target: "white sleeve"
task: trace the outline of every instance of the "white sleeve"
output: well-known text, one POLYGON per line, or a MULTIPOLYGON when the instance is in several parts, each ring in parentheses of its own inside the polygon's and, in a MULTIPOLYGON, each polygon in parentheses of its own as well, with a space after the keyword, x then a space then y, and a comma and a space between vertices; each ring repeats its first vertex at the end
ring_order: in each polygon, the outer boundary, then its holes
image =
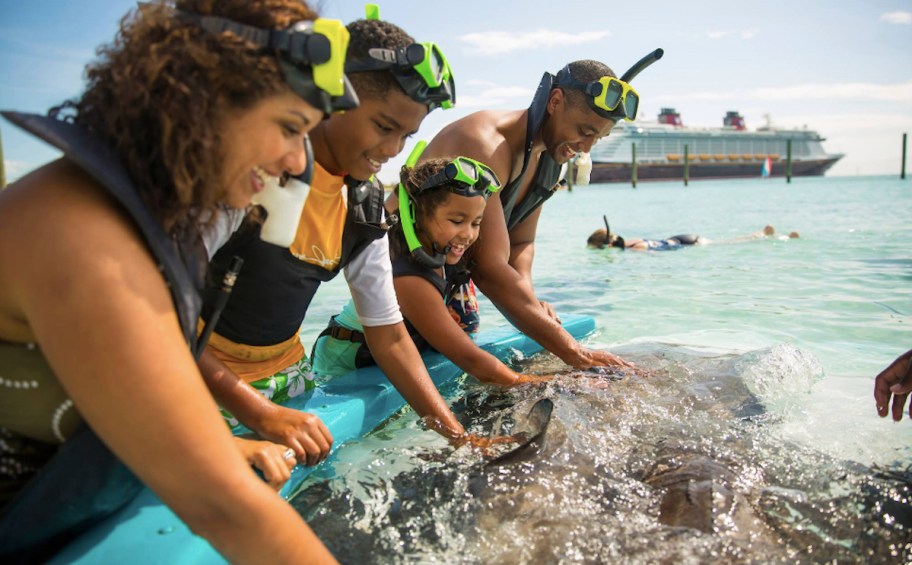
POLYGON ((389 246, 387 236, 374 241, 343 269, 349 286, 354 304, 362 326, 371 327, 395 324, 403 320, 399 307, 393 283, 392 270, 389 254, 389 246))
POLYGON ((248 209, 236 209, 226 207, 217 211, 215 217, 211 222, 207 222, 209 216, 201 217, 200 221, 206 224, 201 234, 204 243, 210 260, 218 250, 221 247, 230 239, 233 234, 240 226, 248 212, 248 209))

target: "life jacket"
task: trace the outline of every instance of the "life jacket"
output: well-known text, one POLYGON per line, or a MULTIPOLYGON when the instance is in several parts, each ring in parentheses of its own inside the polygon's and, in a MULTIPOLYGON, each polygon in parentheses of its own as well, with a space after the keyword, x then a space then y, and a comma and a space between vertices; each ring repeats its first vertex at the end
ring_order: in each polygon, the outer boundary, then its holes
MULTIPOLYGON (((0 520, 0 560, 8 562, 33 562, 45 560, 88 528, 125 505, 141 491, 143 485, 117 458, 88 426, 83 425, 2 511, 0 520)), ((196 340, 196 325, 202 303, 198 291, 201 285, 206 263, 205 249, 195 225, 190 225, 177 236, 168 235, 146 205, 116 152, 82 126, 44 116, 11 112, 1 112, 9 121, 61 150, 66 158, 84 170, 111 195, 138 229, 169 287, 182 331, 189 347, 194 351, 196 340)), ((131 375, 124 375, 125 382, 131 375)))
MULTIPOLYGON (((445 297, 447 289, 447 281, 439 274, 438 270, 421 264, 410 255, 401 255, 391 260, 393 275, 394 278, 405 276, 418 276, 428 281, 437 290, 441 297, 445 297)), ((407 318, 404 321, 406 329, 408 333, 415 343, 417 349, 420 351, 428 347, 428 343, 407 318)))
MULTIPOLYGON (((445 277, 440 276, 437 270, 422 264, 410 255, 401 255, 391 260, 394 278, 405 276, 418 276, 428 281, 438 291, 445 304, 451 299, 455 291, 470 280, 470 272, 462 265, 444 265, 445 277)), ((361 344, 356 354, 355 361, 355 366, 359 368, 377 364, 368 347, 362 331, 349 329, 338 324, 333 316, 329 325, 317 338, 328 335, 338 339, 345 339, 361 344), (339 332, 340 327, 343 331, 339 332)), ((412 324, 407 318, 403 321, 407 331, 419 352, 428 349, 435 350, 412 324)))
MULTIPOLYGON (((257 346, 274 345, 287 340, 298 333, 312 299, 320 284, 332 279, 372 242, 385 236, 388 227, 383 224, 383 209, 384 192, 381 184, 375 180, 364 182, 346 179, 348 194, 348 207, 343 231, 340 263, 332 270, 300 260, 287 248, 264 242, 259 238, 260 224, 249 221, 217 252, 211 263, 210 274, 221 274, 235 255, 244 259, 244 267, 234 287, 231 297, 214 330, 221 336, 236 343, 257 346)), ((208 291, 204 299, 203 315, 207 317, 211 311, 213 302, 208 291)))
POLYGON ((507 183, 499 193, 502 202, 508 230, 512 229, 524 220, 554 194, 554 188, 560 177, 561 165, 557 164, 547 153, 542 153, 530 187, 523 200, 517 203, 519 189, 526 174, 532 152, 535 136, 542 126, 547 115, 547 105, 555 77, 545 72, 528 110, 523 162, 520 174, 512 181, 507 183))

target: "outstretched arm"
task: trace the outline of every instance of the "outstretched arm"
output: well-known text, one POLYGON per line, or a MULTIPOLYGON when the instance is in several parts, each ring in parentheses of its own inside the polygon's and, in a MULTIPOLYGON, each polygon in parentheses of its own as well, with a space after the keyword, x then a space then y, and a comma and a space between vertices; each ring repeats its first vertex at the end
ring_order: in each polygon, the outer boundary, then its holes
POLYGON ((315 415, 284 407, 273 403, 239 377, 215 356, 208 346, 197 362, 208 387, 218 403, 237 418, 242 423, 264 438, 289 447, 295 452, 297 461, 310 466, 315 465, 328 456, 333 442, 332 436, 325 424, 315 415))
POLYGON ((557 320, 551 317, 536 296, 531 281, 531 266, 534 249, 532 245, 537 225, 538 213, 534 214, 514 230, 513 234, 508 235, 501 202, 493 197, 487 203, 478 242, 473 257, 476 263, 472 271, 473 279, 481 290, 516 327, 571 366, 579 368, 609 365, 630 366, 625 361, 607 352, 592 350, 582 347, 561 325, 557 320), (515 238, 511 247, 511 235, 515 238))
MULTIPOLYGON (((880 417, 886 417, 890 406, 892 405, 892 417, 894 421, 901 421, 905 404, 912 389, 912 348, 895 360, 875 378, 874 394, 877 411, 880 417)), ((909 415, 912 419, 912 404, 910 404, 909 415)))
POLYGON ((457 445, 468 442, 483 448, 492 441, 465 434, 464 430, 436 389, 416 348, 403 323, 396 295, 389 256, 388 240, 384 237, 373 242, 344 269, 370 351, 374 359, 403 397, 430 426, 457 445))
POLYGON ((417 350, 403 323, 398 323, 393 325, 363 328, 369 348, 376 362, 403 397, 431 427, 452 441, 456 441, 465 434, 464 429, 455 417, 433 383, 417 350))
POLYGON ((419 276, 402 276, 395 279, 396 290, 402 312, 420 334, 438 351, 467 373, 486 383, 502 386, 510 386, 540 379, 516 373, 494 356, 478 347, 451 317, 440 295, 430 282, 419 276))

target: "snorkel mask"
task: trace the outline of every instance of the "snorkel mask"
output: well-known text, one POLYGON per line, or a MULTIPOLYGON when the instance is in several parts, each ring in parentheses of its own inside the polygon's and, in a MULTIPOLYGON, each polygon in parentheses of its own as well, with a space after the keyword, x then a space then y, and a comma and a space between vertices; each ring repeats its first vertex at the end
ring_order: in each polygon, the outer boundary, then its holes
POLYGON ((492 194, 500 190, 501 185, 494 172, 486 165, 471 158, 459 156, 446 165, 443 170, 427 178, 419 188, 419 192, 448 183, 451 185, 447 187, 450 192, 466 197, 482 196, 486 200, 492 194))
MULTIPOLYGON (((501 184, 492 170, 484 164, 466 157, 457 157, 445 166, 443 170, 425 179, 418 189, 417 193, 446 184, 450 192, 467 197, 481 196, 486 199, 501 188, 501 184)), ((422 265, 432 268, 443 267, 450 247, 438 251, 436 243, 432 243, 433 255, 426 251, 417 237, 414 203, 401 181, 398 187, 399 215, 402 228, 411 256, 422 265)), ((420 140, 407 159, 406 167, 413 168, 428 143, 420 140)))
POLYGON ((581 91, 587 95, 587 102, 592 110, 596 112, 599 116, 617 121, 622 118, 628 121, 636 120, 640 97, 636 90, 630 86, 629 82, 644 69, 662 57, 665 52, 660 48, 647 55, 626 71, 620 79, 613 77, 602 77, 597 80, 585 83, 574 78, 571 73, 569 64, 556 74, 555 85, 573 89, 581 91))
POLYGON ((314 176, 314 162, 312 146, 308 136, 304 140, 307 163, 305 170, 301 175, 288 177, 283 188, 278 178, 272 177, 266 182, 266 188, 261 192, 254 195, 252 203, 262 205, 266 210, 268 215, 261 228, 260 237, 263 241, 283 247, 289 247, 295 239, 301 215, 314 176))
MULTIPOLYGON (((455 105, 455 84, 452 71, 446 58, 438 46, 430 41, 393 49, 381 48, 372 48, 368 50, 368 57, 360 59, 349 59, 345 64, 345 72, 350 73, 384 70, 389 70, 405 93, 412 99, 428 106, 429 111, 439 107, 447 110, 455 105)), ((368 4, 366 8, 366 20, 379 20, 379 10, 376 5, 368 4)))
POLYGON ((263 29, 219 17, 180 12, 181 16, 193 20, 204 30, 214 35, 230 32, 256 45, 262 50, 276 52, 285 80, 292 90, 307 102, 327 114, 356 108, 359 104, 358 97, 344 73, 345 57, 349 41, 349 32, 340 21, 320 18, 314 21, 301 21, 284 30, 263 29))

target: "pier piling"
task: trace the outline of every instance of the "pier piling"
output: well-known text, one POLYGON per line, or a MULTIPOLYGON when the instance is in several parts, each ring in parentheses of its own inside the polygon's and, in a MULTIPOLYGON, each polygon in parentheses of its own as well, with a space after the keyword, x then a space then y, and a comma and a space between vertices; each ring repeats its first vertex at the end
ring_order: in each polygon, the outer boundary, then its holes
POLYGON ((906 179, 906 169, 907 147, 907 141, 908 133, 903 133, 902 150, 901 173, 900 179, 906 179))
POLYGON ((792 141, 790 138, 787 142, 787 150, 786 173, 786 177, 787 183, 791 183, 792 171, 792 141))
POLYGON ((637 184, 637 162, 636 143, 633 143, 631 147, 632 149, 632 157, 631 174, 631 178, 632 188, 636 188, 637 184))
POLYGON ((684 174, 683 178, 684 182, 684 186, 688 186, 689 176, 689 147, 685 143, 684 148, 684 174))

